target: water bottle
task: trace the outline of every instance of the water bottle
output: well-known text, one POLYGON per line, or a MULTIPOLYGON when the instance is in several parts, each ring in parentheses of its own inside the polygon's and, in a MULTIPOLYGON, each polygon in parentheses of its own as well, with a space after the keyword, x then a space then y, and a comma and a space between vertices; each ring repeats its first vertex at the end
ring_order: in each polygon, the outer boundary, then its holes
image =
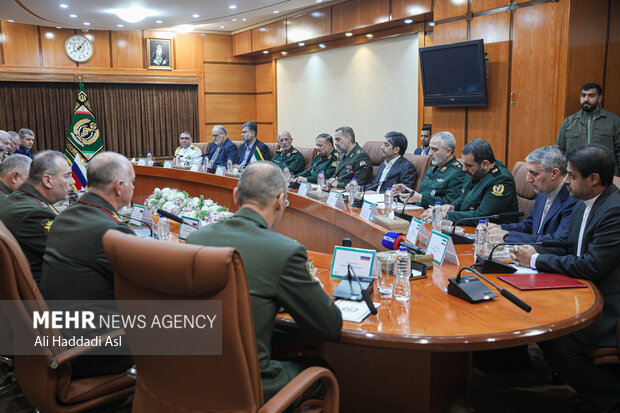
POLYGON ((147 157, 147 165, 149 166, 153 166, 153 158, 151 152, 148 152, 147 157))
POLYGON ((231 159, 230 158, 227 162, 226 167, 227 172, 232 172, 233 167, 233 163, 231 159))
POLYGON ((352 179, 349 185, 349 207, 353 209, 354 202, 356 197, 357 198, 358 197, 359 189, 359 185, 356 179, 357 178, 352 178, 352 179))
POLYGON ((159 221, 158 222, 158 236, 160 240, 167 241, 169 240, 170 230, 169 222, 168 221, 166 217, 160 217, 159 221))
POLYGON ((205 156, 204 159, 204 168, 206 172, 211 166, 210 163, 208 156, 205 156))
POLYGON ((321 192, 321 188, 325 185, 325 178, 324 173, 325 172, 321 171, 318 176, 317 179, 317 183, 319 187, 317 190, 317 192, 321 192))
POLYGON ((291 181, 292 176, 288 167, 285 166, 283 170, 283 173, 286 180, 287 187, 287 189, 290 183, 290 179, 291 181))
POLYGON ((475 256, 480 255, 486 255, 486 251, 487 229, 486 220, 480 220, 475 230, 475 256))
POLYGON ((405 301, 409 300, 411 293, 409 280, 411 273, 411 265, 409 253, 406 246, 400 246, 399 251, 396 256, 395 270, 396 274, 396 278, 393 295, 397 301, 405 301))
POLYGON ((442 213, 440 208, 441 204, 440 202, 435 202, 435 205, 432 211, 432 228, 434 231, 441 232, 441 224, 443 217, 442 218, 442 213))
POLYGON ((388 187, 384 194, 385 211, 385 215, 389 216, 391 214, 393 206, 393 197, 391 187, 388 187))

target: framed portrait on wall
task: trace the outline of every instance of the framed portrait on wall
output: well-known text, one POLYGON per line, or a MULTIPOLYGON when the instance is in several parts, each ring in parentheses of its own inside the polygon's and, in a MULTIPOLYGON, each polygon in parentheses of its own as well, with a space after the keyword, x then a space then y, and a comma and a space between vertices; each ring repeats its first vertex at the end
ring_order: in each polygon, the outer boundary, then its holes
POLYGON ((147 47, 148 69, 155 69, 172 70, 173 43, 171 39, 147 38, 147 47))

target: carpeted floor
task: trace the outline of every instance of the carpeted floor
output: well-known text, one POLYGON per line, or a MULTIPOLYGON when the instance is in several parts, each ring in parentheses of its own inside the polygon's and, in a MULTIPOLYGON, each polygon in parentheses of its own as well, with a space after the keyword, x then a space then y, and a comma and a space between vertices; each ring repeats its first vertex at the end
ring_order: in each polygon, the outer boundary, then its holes
MULTIPOLYGON (((467 389, 462 395, 449 409, 448 413, 571 413, 588 413, 593 412, 576 394, 570 387, 564 384, 555 384, 551 377, 552 372, 544 361, 538 347, 531 344, 528 348, 531 364, 529 369, 507 373, 484 373, 474 370, 470 375, 467 385, 467 389)), ((13 413, 30 413, 35 411, 21 391, 18 385, 14 383, 8 390, 0 391, 0 413, 8 412, 13 413)), ((131 400, 127 400, 122 405, 99 409, 96 413, 131 413, 131 400)))

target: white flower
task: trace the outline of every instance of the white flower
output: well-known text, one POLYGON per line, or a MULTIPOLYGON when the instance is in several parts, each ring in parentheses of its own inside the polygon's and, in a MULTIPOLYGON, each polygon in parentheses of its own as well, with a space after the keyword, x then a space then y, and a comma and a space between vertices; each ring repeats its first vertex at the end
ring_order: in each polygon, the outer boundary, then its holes
POLYGON ((210 199, 205 199, 204 203, 204 207, 205 206, 209 207, 215 205, 215 203, 210 199))

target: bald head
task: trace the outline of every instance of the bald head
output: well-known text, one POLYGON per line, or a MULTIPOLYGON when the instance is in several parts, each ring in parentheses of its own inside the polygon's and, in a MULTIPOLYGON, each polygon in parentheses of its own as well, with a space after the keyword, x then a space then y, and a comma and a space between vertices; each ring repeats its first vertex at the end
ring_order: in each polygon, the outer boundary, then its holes
POLYGON ((96 190, 107 191, 116 181, 130 181, 130 171, 133 172, 133 168, 127 158, 117 153, 111 152, 103 152, 94 157, 87 165, 87 179, 89 187, 96 190))
POLYGON ((5 159, 0 165, 0 179, 11 191, 15 191, 24 182, 25 182, 28 176, 31 162, 30 158, 24 155, 16 154, 5 159))
POLYGON ((239 180, 238 187, 238 202, 241 208, 248 203, 256 205, 261 208, 266 208, 272 204, 279 195, 286 192, 286 180, 280 168, 270 161, 260 161, 249 165, 244 170, 239 180))

